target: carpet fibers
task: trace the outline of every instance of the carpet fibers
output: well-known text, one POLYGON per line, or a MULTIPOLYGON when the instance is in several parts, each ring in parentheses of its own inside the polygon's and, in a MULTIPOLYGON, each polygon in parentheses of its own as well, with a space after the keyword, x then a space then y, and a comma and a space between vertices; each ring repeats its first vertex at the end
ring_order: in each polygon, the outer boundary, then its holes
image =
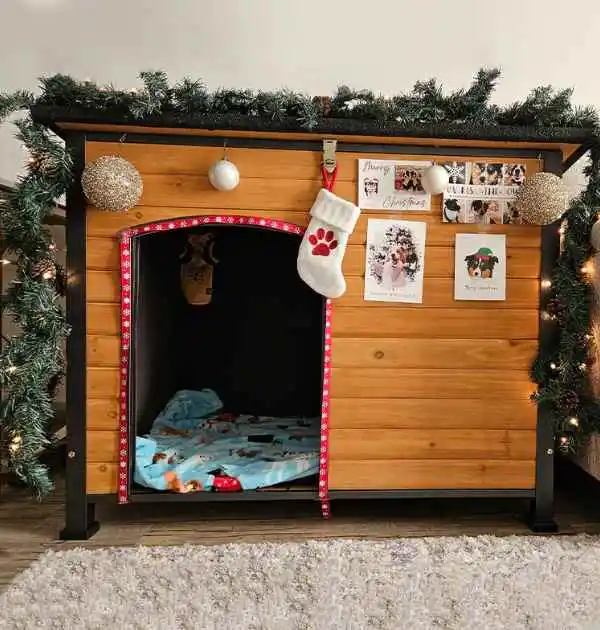
POLYGON ((481 537, 403 539, 380 541, 334 540, 284 544, 118 548, 48 552, 17 578, 0 598, 0 629, 117 629, 272 630, 306 629, 481 630, 510 629, 561 630, 600 629, 600 539, 591 537, 481 537))

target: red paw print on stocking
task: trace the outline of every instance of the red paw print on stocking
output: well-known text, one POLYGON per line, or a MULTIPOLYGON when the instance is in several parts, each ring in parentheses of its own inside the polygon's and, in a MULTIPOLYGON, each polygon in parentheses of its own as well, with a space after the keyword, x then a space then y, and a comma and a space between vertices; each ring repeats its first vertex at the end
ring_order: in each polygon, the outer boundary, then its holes
POLYGON ((315 234, 309 235, 308 240, 313 247, 312 254, 316 256, 329 256, 332 250, 336 249, 338 245, 338 241, 333 239, 335 235, 333 230, 328 230, 327 232, 322 228, 318 228, 315 234))

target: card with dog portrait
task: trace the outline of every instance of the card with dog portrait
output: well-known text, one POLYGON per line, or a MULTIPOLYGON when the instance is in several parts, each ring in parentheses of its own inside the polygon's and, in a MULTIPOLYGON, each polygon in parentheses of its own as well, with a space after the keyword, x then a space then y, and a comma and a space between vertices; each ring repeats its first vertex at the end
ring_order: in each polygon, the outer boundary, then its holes
POLYGON ((525 181, 526 165, 518 163, 458 162, 454 161, 443 164, 449 174, 449 183, 443 195, 442 206, 442 217, 444 222, 453 223, 497 224, 508 223, 518 224, 522 221, 512 203, 520 187, 525 181))
POLYGON ((423 303, 423 274, 426 233, 426 223, 422 222, 375 219, 368 219, 364 299, 368 301, 402 302, 407 303, 423 303))
POLYGON ((359 208, 364 209, 395 211, 425 211, 430 210, 431 196, 424 191, 422 184, 423 171, 432 163, 424 161, 401 161, 360 159, 358 163, 358 189, 359 208))
POLYGON ((472 234, 457 234, 455 248, 455 300, 506 300, 506 240, 504 235, 472 234))

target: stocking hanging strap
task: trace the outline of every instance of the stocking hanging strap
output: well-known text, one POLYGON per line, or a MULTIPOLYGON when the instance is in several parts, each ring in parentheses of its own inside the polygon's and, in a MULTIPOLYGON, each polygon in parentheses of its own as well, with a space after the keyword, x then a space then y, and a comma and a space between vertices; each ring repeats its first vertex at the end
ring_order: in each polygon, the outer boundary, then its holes
POLYGON ((321 167, 322 173, 323 187, 330 192, 332 192, 334 187, 337 175, 338 170, 338 166, 336 165, 331 173, 328 172, 324 165, 321 167))

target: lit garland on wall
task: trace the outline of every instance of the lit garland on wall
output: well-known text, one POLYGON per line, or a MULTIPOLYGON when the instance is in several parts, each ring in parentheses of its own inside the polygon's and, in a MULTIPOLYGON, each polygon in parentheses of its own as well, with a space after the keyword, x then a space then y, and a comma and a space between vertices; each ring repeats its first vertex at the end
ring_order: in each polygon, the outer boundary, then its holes
MULTIPOLYGON (((507 137, 524 140, 537 137, 564 138, 572 128, 584 130, 583 136, 597 135, 598 115, 592 107, 579 108, 571 105, 571 91, 539 86, 523 101, 502 108, 489 102, 500 74, 498 69, 480 69, 469 88, 446 94, 435 80, 417 82, 411 92, 388 98, 342 86, 332 97, 314 97, 290 91, 208 90, 203 82, 186 79, 171 87, 164 72, 141 72, 142 89, 124 91, 58 75, 41 79, 41 94, 37 97, 26 91, 0 95, 0 122, 14 111, 30 109, 30 116, 17 123, 20 138, 31 155, 26 174, 19 179, 17 188, 0 210, 5 251, 1 258, 15 263, 16 277, 3 300, 4 310, 9 312, 22 332, 5 340, 0 358, 0 375, 4 396, 0 412, 0 432, 4 440, 11 470, 40 496, 52 488, 47 472, 36 456, 48 442, 47 434, 53 414, 51 389, 63 370, 62 344, 69 331, 58 300, 64 289, 64 271, 57 265, 55 247, 43 222, 71 181, 72 163, 63 146, 52 139, 46 127, 32 118, 51 122, 53 114, 60 110, 83 120, 104 120, 204 127, 242 124, 259 129, 277 128, 290 131, 343 128, 345 133, 424 135, 469 138, 507 137)), ((547 315, 562 326, 557 352, 537 358, 532 375, 539 385, 538 400, 551 406, 553 422, 562 441, 600 429, 598 406, 589 391, 590 286, 581 270, 590 256, 589 234, 600 200, 598 149, 594 150, 588 189, 567 213, 568 227, 564 235, 565 247, 552 281, 544 279, 543 289, 554 292, 547 315)))

